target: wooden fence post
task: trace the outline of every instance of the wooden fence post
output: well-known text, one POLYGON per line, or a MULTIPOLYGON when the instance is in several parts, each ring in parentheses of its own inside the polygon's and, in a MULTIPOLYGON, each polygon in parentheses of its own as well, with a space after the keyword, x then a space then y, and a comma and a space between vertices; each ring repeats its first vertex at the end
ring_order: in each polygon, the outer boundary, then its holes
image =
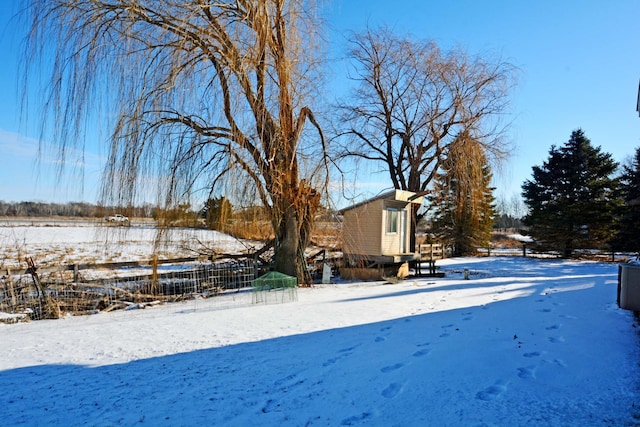
POLYGON ((14 287, 14 282, 13 282, 11 270, 7 268, 8 281, 9 293, 10 293, 12 308, 13 306, 14 310, 17 305, 17 304, 14 287))
POLYGON ((154 253, 152 257, 152 273, 151 294, 155 295, 159 294, 158 283, 158 258, 157 254, 154 253))

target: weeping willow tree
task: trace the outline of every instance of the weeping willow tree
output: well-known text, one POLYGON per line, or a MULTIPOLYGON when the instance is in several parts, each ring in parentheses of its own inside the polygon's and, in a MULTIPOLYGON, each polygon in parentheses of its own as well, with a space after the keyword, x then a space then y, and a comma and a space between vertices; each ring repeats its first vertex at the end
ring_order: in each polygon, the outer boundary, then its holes
POLYGON ((126 206, 151 189, 167 207, 201 189, 213 194, 217 188, 232 188, 233 196, 251 195, 268 210, 275 237, 275 269, 307 281, 303 256, 326 177, 324 136, 308 103, 317 83, 317 19, 312 1, 294 0, 63 0, 30 0, 24 11, 31 29, 28 39, 27 73, 32 83, 40 69, 50 71, 44 105, 46 133, 63 159, 103 128, 107 133, 108 157, 102 180, 102 199, 126 206))
POLYGON ((431 216, 434 234, 441 240, 453 246, 455 256, 473 254, 478 247, 487 247, 490 242, 490 235, 494 220, 494 199, 490 185, 492 176, 482 145, 467 133, 463 133, 452 142, 448 157, 443 163, 440 173, 436 177, 433 192, 430 196, 430 200, 432 209, 431 216))

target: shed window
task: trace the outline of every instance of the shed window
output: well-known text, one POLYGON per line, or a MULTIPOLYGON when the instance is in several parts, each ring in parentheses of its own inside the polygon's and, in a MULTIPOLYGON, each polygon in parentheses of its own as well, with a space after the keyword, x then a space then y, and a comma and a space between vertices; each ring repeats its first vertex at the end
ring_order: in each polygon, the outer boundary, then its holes
POLYGON ((394 234, 398 232, 398 209, 388 208, 386 211, 386 233, 390 234, 394 234))

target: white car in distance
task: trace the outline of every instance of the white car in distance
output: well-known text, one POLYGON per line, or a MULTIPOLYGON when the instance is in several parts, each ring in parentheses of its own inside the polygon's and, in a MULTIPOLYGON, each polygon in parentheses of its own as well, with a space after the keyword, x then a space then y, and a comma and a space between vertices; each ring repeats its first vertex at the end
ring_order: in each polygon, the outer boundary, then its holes
POLYGON ((127 223, 129 222, 129 218, 121 214, 115 214, 113 215, 107 216, 105 219, 107 222, 121 224, 127 223))

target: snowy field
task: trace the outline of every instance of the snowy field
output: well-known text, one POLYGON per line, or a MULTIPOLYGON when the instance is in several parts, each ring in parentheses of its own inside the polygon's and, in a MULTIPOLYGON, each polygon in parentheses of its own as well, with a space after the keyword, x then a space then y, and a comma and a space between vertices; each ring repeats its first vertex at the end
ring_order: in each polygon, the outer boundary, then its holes
POLYGON ((26 220, 0 219, 0 268, 9 268, 24 267, 24 257, 32 257, 38 267, 45 267, 79 263, 103 263, 127 261, 148 260, 154 254, 163 259, 198 256, 198 252, 239 253, 245 252, 251 243, 242 242, 229 236, 212 230, 180 228, 168 230, 156 246, 157 230, 153 222, 132 221, 132 225, 127 227, 111 226, 99 221, 26 220))
POLYGON ((409 279, 393 285, 380 282, 331 284, 299 289, 297 302, 252 305, 249 292, 137 310, 0 326, 0 425, 67 426, 189 425, 250 426, 613 426, 640 425, 640 390, 638 333, 632 313, 616 308, 617 264, 499 257, 450 259, 439 263, 448 275, 442 279, 409 279), (465 267, 471 271, 470 280, 462 280, 465 267))

